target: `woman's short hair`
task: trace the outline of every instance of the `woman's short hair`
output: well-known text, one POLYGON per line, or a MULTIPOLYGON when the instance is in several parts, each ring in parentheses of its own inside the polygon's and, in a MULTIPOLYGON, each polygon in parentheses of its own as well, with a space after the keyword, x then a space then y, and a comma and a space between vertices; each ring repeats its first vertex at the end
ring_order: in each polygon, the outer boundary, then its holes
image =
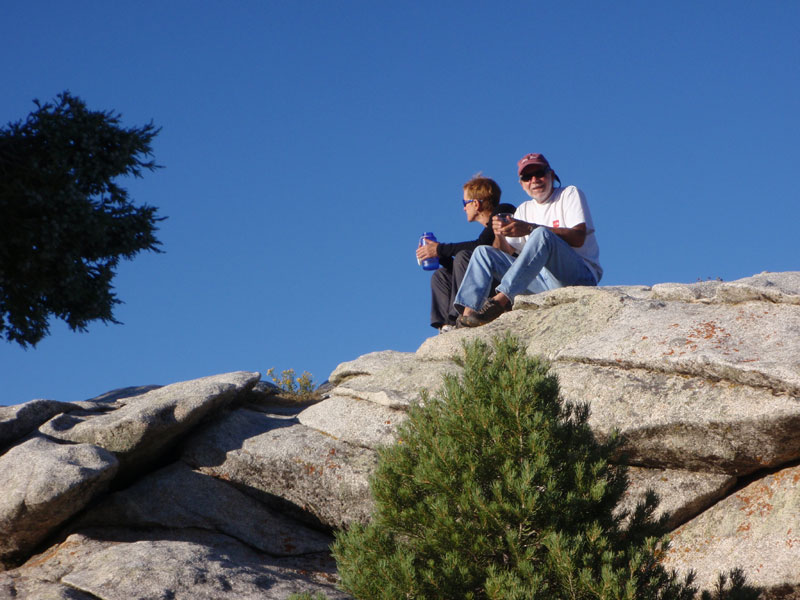
POLYGON ((474 176, 462 186, 464 191, 469 199, 478 200, 482 202, 488 201, 492 209, 496 208, 499 204, 502 192, 498 184, 492 179, 484 177, 479 173, 474 176))

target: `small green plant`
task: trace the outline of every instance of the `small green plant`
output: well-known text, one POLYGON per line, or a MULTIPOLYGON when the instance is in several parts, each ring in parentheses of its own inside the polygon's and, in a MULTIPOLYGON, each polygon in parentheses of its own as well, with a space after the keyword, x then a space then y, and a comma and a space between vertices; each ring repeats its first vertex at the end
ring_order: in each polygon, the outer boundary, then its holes
POLYGON ((293 369, 282 370, 280 377, 276 377, 274 368, 267 369, 267 374, 279 389, 291 395, 296 396, 302 399, 308 399, 313 395, 314 391, 313 377, 309 372, 305 371, 297 378, 293 369))
POLYGON ((682 581, 662 567, 657 558, 665 546, 665 517, 653 519, 658 500, 651 491, 626 521, 613 511, 627 488, 626 469, 609 462, 622 441, 615 436, 599 444, 588 426, 588 406, 562 402, 558 383, 545 362, 526 356, 524 349, 513 337, 496 340, 492 349, 481 341, 465 346, 463 377, 448 376, 436 398, 424 395, 421 405, 410 408, 408 420, 398 429, 398 443, 380 450, 379 461, 371 486, 376 506, 372 522, 337 534, 333 550, 344 589, 359 599, 438 598, 467 599, 569 599, 688 600, 696 596, 691 576, 682 581))
POLYGON ((758 590, 748 585, 744 573, 741 568, 736 568, 725 574, 720 574, 713 591, 702 591, 701 600, 757 600, 760 594, 758 590))
POLYGON ((327 596, 320 592, 312 596, 309 592, 304 592, 290 595, 287 600, 327 600, 327 596))

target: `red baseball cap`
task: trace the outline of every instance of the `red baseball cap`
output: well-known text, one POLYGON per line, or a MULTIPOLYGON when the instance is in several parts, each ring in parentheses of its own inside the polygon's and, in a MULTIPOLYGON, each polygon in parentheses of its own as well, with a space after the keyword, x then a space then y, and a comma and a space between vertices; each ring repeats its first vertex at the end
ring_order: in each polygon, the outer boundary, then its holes
POLYGON ((550 170, 552 170, 546 158, 542 154, 532 153, 528 154, 518 161, 518 175, 522 174, 523 170, 530 166, 540 166, 550 170))

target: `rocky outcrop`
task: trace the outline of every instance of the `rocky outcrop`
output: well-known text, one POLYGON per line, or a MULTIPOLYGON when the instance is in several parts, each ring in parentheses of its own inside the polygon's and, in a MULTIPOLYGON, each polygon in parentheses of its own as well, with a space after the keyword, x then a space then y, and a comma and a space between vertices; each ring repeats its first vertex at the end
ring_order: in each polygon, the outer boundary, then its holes
POLYGON ((176 439, 196 426, 202 418, 226 406, 244 389, 251 389, 261 376, 257 373, 238 372, 179 383, 163 388, 153 390, 143 395, 127 398, 119 408, 101 415, 80 411, 69 412, 53 418, 38 429, 42 434, 62 441, 93 444, 113 452, 128 469, 136 471, 146 467, 165 452, 176 439))
POLYGON ((40 400, 0 410, 0 559, 0 598, 285 598, 293 592, 321 592, 331 599, 348 597, 336 589, 335 567, 328 552, 332 530, 368 520, 373 506, 367 486, 381 446, 393 443, 409 406, 440 386, 443 374, 459 375, 462 369, 454 360, 466 340, 513 332, 532 354, 545 355, 558 375, 565 400, 590 403, 592 428, 601 439, 615 429, 625 435, 624 459, 630 463, 631 486, 618 510, 630 509, 650 488, 658 493, 675 533, 664 563, 680 571, 696 570, 699 584, 708 588, 718 573, 740 565, 766 598, 800 595, 800 427, 800 273, 766 273, 733 282, 565 289, 518 298, 514 310, 483 328, 453 331, 426 340, 416 352, 378 351, 341 364, 332 374, 324 400, 304 403, 287 401, 255 373, 231 373, 168 386, 119 390, 89 401, 71 404, 40 400))
POLYGON ((371 508, 368 477, 375 464, 374 452, 338 440, 324 433, 285 419, 279 419, 247 410, 241 410, 229 415, 189 442, 183 457, 185 461, 199 471, 232 483, 268 504, 288 510, 295 506, 295 515, 329 527, 344 527, 355 521, 367 521, 371 508))
MULTIPOLYGON (((347 598, 335 588, 335 567, 328 550, 332 540, 329 528, 311 528, 269 507, 261 490, 213 469, 226 462, 217 458, 246 444, 257 433, 299 426, 294 415, 305 405, 281 402, 272 387, 261 382, 259 373, 237 372, 166 386, 119 390, 88 402, 67 404, 43 400, 0 409, 0 427, 7 449, 0 459, 0 485, 9 492, 0 497, 0 558, 6 571, 0 574, 0 598, 128 599, 133 598, 285 598, 296 592, 323 593, 330 598, 347 598), (250 421, 243 429, 218 431, 237 417, 250 421), (203 466, 217 476, 192 468, 191 459, 212 456, 203 466), (273 416, 251 410, 255 407, 264 411, 265 401, 273 416)), ((285 481, 284 473, 260 473, 263 481, 285 481)), ((284 451, 306 448, 298 437, 284 451)), ((304 485, 322 499, 324 487, 304 485)), ((271 499, 280 500, 281 491, 271 499)))
POLYGON ((672 537, 672 548, 666 559, 667 566, 683 569, 689 564, 702 574, 714 573, 720 566, 734 563, 742 568, 755 585, 773 589, 800 587, 800 467, 793 466, 779 470, 753 482, 717 503, 675 531, 672 537))
POLYGON ((113 455, 102 448, 87 444, 63 445, 55 443, 44 437, 37 436, 14 447, 0 458, 0 488, 3 492, 0 502, 0 558, 5 563, 30 551, 55 528, 82 509, 105 488, 118 469, 118 462, 113 455))

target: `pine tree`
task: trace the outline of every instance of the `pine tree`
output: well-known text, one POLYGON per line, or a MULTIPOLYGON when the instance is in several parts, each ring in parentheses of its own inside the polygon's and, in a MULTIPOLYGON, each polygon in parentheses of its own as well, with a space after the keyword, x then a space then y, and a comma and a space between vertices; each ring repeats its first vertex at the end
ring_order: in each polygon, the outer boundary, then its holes
POLYGON ((627 486, 626 469, 609 462, 621 443, 617 436, 599 444, 587 424, 588 407, 561 401, 557 379, 543 361, 528 357, 516 339, 496 340, 492 349, 480 341, 466 346, 462 377, 447 376, 437 397, 424 396, 421 405, 410 409, 408 420, 399 428, 397 444, 383 449, 371 486, 377 507, 371 523, 339 533, 333 549, 344 589, 361 599, 438 598, 469 599, 690 599, 696 594, 690 578, 680 581, 657 562, 664 543, 664 521, 652 518, 658 500, 651 492, 627 520, 613 513, 627 486))
POLYGON ((152 123, 140 127, 122 128, 119 115, 109 112, 89 110, 81 99, 64 92, 52 104, 35 102, 37 109, 24 120, 0 128, 0 336, 24 346, 34 345, 49 333, 50 316, 62 319, 74 330, 84 330, 91 321, 115 322, 112 309, 120 302, 113 292, 112 281, 120 258, 130 259, 143 250, 158 251, 159 241, 155 238, 156 224, 160 219, 151 205, 134 206, 125 190, 116 181, 119 176, 140 177, 145 170, 153 170, 158 167, 150 158, 152 141, 159 131, 152 123))

